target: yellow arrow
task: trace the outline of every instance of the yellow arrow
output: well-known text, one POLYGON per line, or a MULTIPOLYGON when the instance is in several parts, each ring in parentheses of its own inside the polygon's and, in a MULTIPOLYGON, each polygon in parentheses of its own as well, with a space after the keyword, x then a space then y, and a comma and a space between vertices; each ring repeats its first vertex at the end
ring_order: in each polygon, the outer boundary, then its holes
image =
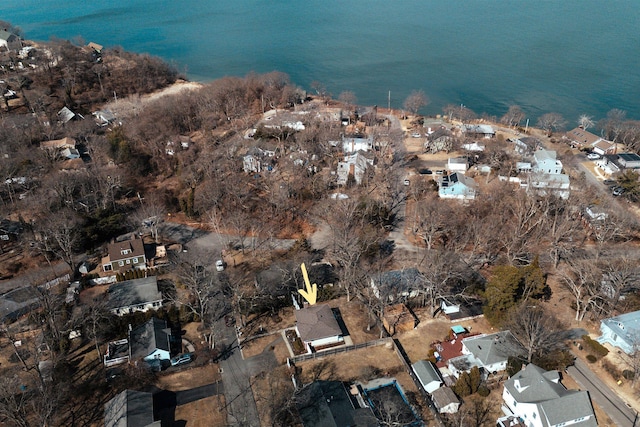
POLYGON ((317 296, 317 286, 315 283, 311 286, 308 276, 306 268, 304 263, 302 263, 301 268, 303 275, 305 283, 305 289, 299 289, 298 291, 305 299, 310 305, 316 304, 317 296))

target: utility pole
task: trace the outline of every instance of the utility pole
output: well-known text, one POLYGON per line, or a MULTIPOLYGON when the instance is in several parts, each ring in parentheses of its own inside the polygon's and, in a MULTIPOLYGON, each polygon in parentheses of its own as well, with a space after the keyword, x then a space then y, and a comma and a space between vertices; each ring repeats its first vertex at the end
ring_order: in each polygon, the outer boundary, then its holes
POLYGON ((391 92, 389 89, 388 94, 388 106, 389 114, 391 113, 390 102, 391 92))

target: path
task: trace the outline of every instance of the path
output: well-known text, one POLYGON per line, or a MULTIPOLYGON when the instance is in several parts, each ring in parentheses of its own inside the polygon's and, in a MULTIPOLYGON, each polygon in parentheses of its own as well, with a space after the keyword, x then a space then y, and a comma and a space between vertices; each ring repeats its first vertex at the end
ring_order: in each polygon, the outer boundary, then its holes
POLYGON ((198 387, 187 390, 179 391, 175 392, 176 396, 176 406, 187 404, 201 399, 224 393, 224 385, 219 381, 213 383, 198 387))
POLYGON ((637 415, 634 410, 628 407, 623 400, 604 383, 597 376, 581 359, 576 358, 574 365, 567 368, 567 372, 583 389, 588 390, 591 397, 616 424, 618 427, 631 427, 635 425, 637 415))

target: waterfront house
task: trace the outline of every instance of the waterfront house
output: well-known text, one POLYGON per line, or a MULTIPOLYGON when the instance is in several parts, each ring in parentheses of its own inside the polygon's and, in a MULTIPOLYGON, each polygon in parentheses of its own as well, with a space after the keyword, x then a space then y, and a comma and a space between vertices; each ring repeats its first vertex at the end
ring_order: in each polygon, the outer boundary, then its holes
POLYGON ((462 130, 468 137, 475 138, 482 138, 489 139, 495 137, 496 133, 492 126, 484 124, 464 124, 462 130))
POLYGON ((534 173, 547 174, 561 174, 563 166, 561 161, 557 159, 556 152, 552 150, 538 149, 534 154, 534 160, 532 170, 534 173))
POLYGON ((6 51, 17 50, 22 48, 22 42, 19 36, 13 33, 12 33, 5 29, 0 29, 0 49, 4 48, 6 51))

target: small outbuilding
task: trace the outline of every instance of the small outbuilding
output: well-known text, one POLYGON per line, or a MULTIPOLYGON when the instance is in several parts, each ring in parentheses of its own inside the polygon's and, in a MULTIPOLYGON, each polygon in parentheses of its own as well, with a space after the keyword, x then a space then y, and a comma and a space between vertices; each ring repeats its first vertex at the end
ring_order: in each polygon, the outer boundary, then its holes
POLYGON ((460 401, 451 388, 447 387, 441 387, 433 391, 431 395, 432 400, 439 413, 444 413, 453 414, 457 413, 460 405, 460 401))
POLYGON ((429 361, 425 360, 421 360, 412 365, 412 369, 423 387, 428 393, 432 393, 443 385, 443 380, 437 367, 429 361))
POLYGON ((390 335, 395 335, 396 332, 406 332, 415 328, 418 322, 416 318, 410 310, 403 304, 396 304, 396 305, 385 307, 383 318, 383 325, 390 335))

